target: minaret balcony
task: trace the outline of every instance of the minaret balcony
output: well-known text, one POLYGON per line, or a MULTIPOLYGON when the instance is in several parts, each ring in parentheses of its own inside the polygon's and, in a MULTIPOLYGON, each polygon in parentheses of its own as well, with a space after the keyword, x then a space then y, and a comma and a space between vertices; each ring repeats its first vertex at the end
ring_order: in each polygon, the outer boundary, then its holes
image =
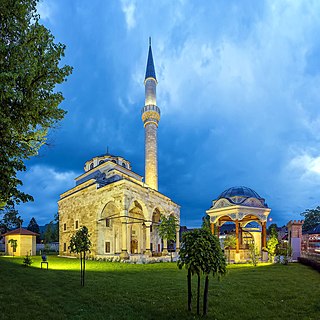
POLYGON ((154 105, 147 105, 143 107, 141 111, 142 114, 149 111, 153 111, 158 113, 160 116, 160 108, 158 106, 154 105))

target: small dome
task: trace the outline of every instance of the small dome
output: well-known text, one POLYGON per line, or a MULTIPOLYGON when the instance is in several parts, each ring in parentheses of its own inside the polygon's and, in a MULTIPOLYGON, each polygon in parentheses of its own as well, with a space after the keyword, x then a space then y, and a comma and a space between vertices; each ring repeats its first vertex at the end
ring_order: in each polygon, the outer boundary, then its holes
POLYGON ((218 199, 223 198, 231 198, 236 197, 249 198, 253 198, 262 199, 258 194, 258 193, 247 187, 242 186, 238 187, 232 187, 226 190, 219 195, 218 199))

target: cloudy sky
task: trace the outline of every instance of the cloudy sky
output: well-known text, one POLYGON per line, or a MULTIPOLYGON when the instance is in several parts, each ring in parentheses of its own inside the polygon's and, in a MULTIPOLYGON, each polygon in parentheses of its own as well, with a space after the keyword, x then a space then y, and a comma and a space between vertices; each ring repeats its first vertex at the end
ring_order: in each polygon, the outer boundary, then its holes
POLYGON ((153 54, 158 81, 158 102, 162 115, 159 127, 159 191, 170 197, 181 206, 181 224, 191 227, 200 226, 202 217, 215 198, 228 187, 244 185, 253 189, 266 199, 274 222, 282 225, 291 219, 299 219, 302 210, 320 205, 320 1, 238 1, 186 1, 157 0, 151 1, 45 0, 38 5, 43 24, 50 29, 58 41, 66 44, 67 48, 63 63, 73 66, 74 72, 60 88, 65 97, 62 107, 68 112, 65 118, 49 135, 49 147, 44 147, 38 156, 27 162, 28 171, 21 175, 24 182, 23 189, 34 196, 35 202, 21 206, 19 210, 27 224, 33 215, 40 225, 49 222, 57 211, 57 202, 60 194, 75 185, 74 178, 83 172, 84 162, 94 156, 105 153, 108 146, 110 153, 122 156, 130 161, 135 172, 144 175, 144 128, 139 114, 144 103, 144 78, 148 46, 148 36, 152 37, 153 54))

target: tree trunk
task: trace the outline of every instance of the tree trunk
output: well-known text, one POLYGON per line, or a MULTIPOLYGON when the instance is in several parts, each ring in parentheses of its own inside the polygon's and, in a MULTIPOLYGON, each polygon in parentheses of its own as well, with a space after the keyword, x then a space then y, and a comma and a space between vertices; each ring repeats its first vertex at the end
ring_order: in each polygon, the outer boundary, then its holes
POLYGON ((206 275, 205 280, 204 296, 203 299, 203 315, 204 317, 207 313, 208 309, 208 296, 209 280, 209 275, 206 275))
POLYGON ((197 314, 200 315, 200 273, 196 274, 198 275, 198 279, 197 290, 197 314))
POLYGON ((84 252, 83 267, 83 285, 84 287, 85 279, 85 263, 86 253, 84 252))
POLYGON ((83 270, 82 265, 82 252, 80 252, 80 270, 81 268, 80 273, 80 283, 82 287, 82 268, 83 270))
POLYGON ((188 311, 191 311, 192 309, 192 295, 191 278, 191 271, 192 270, 188 269, 187 282, 188 280, 188 311))

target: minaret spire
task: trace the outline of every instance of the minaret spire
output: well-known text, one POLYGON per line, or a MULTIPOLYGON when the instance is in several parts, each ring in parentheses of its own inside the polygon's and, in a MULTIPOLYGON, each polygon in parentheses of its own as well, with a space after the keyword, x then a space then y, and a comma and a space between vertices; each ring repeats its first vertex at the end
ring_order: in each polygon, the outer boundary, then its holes
POLYGON ((145 132, 145 181, 148 186, 158 191, 158 171, 157 148, 157 131, 158 125, 160 118, 160 110, 156 104, 156 90, 157 82, 154 65, 152 52, 151 45, 151 37, 149 37, 149 47, 146 71, 145 80, 144 82, 145 86, 145 105, 142 109, 142 119, 144 124, 145 132))
POLYGON ((152 52, 151 43, 151 37, 149 37, 149 47, 147 63, 145 78, 145 82, 147 78, 154 78, 156 80, 155 68, 154 65, 152 52))

